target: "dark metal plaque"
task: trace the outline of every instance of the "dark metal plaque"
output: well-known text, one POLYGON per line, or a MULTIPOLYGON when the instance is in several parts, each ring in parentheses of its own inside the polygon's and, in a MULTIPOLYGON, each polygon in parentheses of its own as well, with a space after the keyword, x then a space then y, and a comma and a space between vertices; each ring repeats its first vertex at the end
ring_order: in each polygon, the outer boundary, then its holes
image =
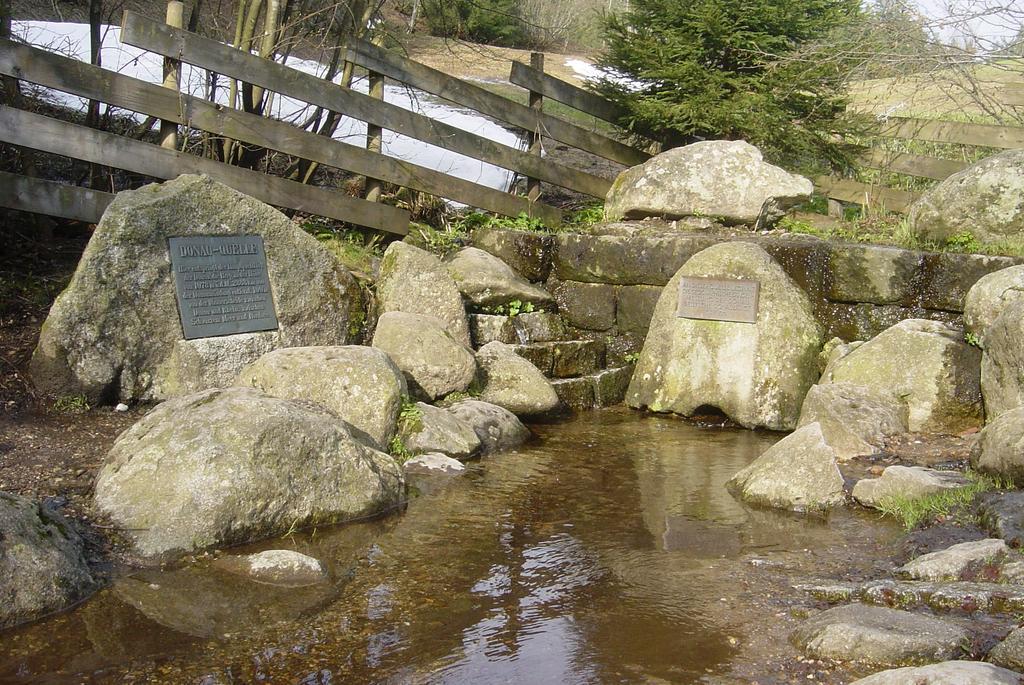
POLYGON ((169 249, 179 312, 185 340, 278 329, 278 325, 269 280, 262 236, 198 236, 169 238, 169 249))
POLYGON ((725 279, 701 277, 682 277, 679 286, 679 295, 677 316, 685 318, 748 323, 757 323, 760 283, 754 280, 744 279, 725 279))

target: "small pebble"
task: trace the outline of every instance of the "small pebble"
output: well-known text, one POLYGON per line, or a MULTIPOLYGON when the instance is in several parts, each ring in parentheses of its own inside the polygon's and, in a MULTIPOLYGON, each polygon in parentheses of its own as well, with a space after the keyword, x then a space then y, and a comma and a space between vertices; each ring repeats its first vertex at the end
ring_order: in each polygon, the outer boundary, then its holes
POLYGON ((118 403, 114 409, 114 411, 119 412, 127 412, 129 409, 128 405, 124 403, 118 403))

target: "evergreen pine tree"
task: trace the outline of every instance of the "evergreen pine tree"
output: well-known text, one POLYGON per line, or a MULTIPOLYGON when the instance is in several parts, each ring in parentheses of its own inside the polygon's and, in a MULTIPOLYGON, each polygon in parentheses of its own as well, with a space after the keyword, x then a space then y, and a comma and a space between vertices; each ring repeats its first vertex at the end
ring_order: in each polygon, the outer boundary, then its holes
POLYGON ((826 41, 830 32, 858 19, 860 0, 632 0, 626 13, 608 16, 605 23, 606 51, 599 65, 630 79, 605 80, 597 90, 624 106, 630 114, 624 123, 632 130, 665 139, 671 147, 704 139, 743 139, 761 148, 769 160, 805 170, 825 162, 837 165, 845 163, 844 149, 834 134, 841 133, 845 125, 842 80, 849 66, 840 56, 814 49, 812 59, 805 59, 803 48, 826 41))

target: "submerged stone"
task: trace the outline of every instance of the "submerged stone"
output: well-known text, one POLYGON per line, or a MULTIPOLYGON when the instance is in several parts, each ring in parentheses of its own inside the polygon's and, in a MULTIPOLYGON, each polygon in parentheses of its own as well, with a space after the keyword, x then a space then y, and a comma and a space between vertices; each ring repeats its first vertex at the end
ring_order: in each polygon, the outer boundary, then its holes
POLYGON ((970 575, 976 575, 984 566, 999 567, 1009 553, 1009 549, 1002 539, 989 539, 957 544, 945 549, 920 556, 895 571, 898 576, 918 580, 961 580, 970 575))
POLYGON ((855 681, 850 685, 1020 685, 1022 678, 1021 674, 987 663, 968 661, 948 661, 940 663, 917 667, 909 667, 887 670, 855 681))
POLYGON ((8 493, 0 492, 0 600, 0 629, 5 629, 66 608, 90 594, 97 586, 85 559, 82 539, 61 516, 46 510, 34 501, 8 493))
POLYGON ((808 619, 794 631, 790 639, 807 655, 814 658, 867 663, 890 666, 923 663, 954 658, 960 654, 962 644, 968 640, 967 632, 951 622, 896 609, 854 604, 829 609, 808 619))
POLYGON ((327 578, 327 573, 318 559, 292 550, 267 550, 255 554, 236 556, 227 556, 217 559, 215 566, 236 574, 248 576, 256 581, 275 585, 300 586, 324 582, 327 578))
POLYGON ((726 487, 740 495, 743 499, 755 504, 804 512, 821 511, 845 503, 844 482, 837 464, 836 453, 826 444, 819 424, 813 423, 799 429, 770 448, 756 460, 729 480, 726 487))

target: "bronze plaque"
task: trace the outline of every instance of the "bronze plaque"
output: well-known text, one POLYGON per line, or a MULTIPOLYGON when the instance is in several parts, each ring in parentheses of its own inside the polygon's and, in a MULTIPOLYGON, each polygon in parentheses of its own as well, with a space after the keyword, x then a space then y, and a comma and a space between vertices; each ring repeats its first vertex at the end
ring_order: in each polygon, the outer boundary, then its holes
POLYGON ((278 325, 269 280, 262 236, 242 235, 238 236, 197 236, 169 238, 169 249, 179 312, 185 340, 278 329, 278 325))
POLYGON ((755 280, 743 279, 728 279, 701 277, 683 277, 679 283, 678 317, 694 319, 749 323, 756 323, 758 313, 760 282, 755 280))

